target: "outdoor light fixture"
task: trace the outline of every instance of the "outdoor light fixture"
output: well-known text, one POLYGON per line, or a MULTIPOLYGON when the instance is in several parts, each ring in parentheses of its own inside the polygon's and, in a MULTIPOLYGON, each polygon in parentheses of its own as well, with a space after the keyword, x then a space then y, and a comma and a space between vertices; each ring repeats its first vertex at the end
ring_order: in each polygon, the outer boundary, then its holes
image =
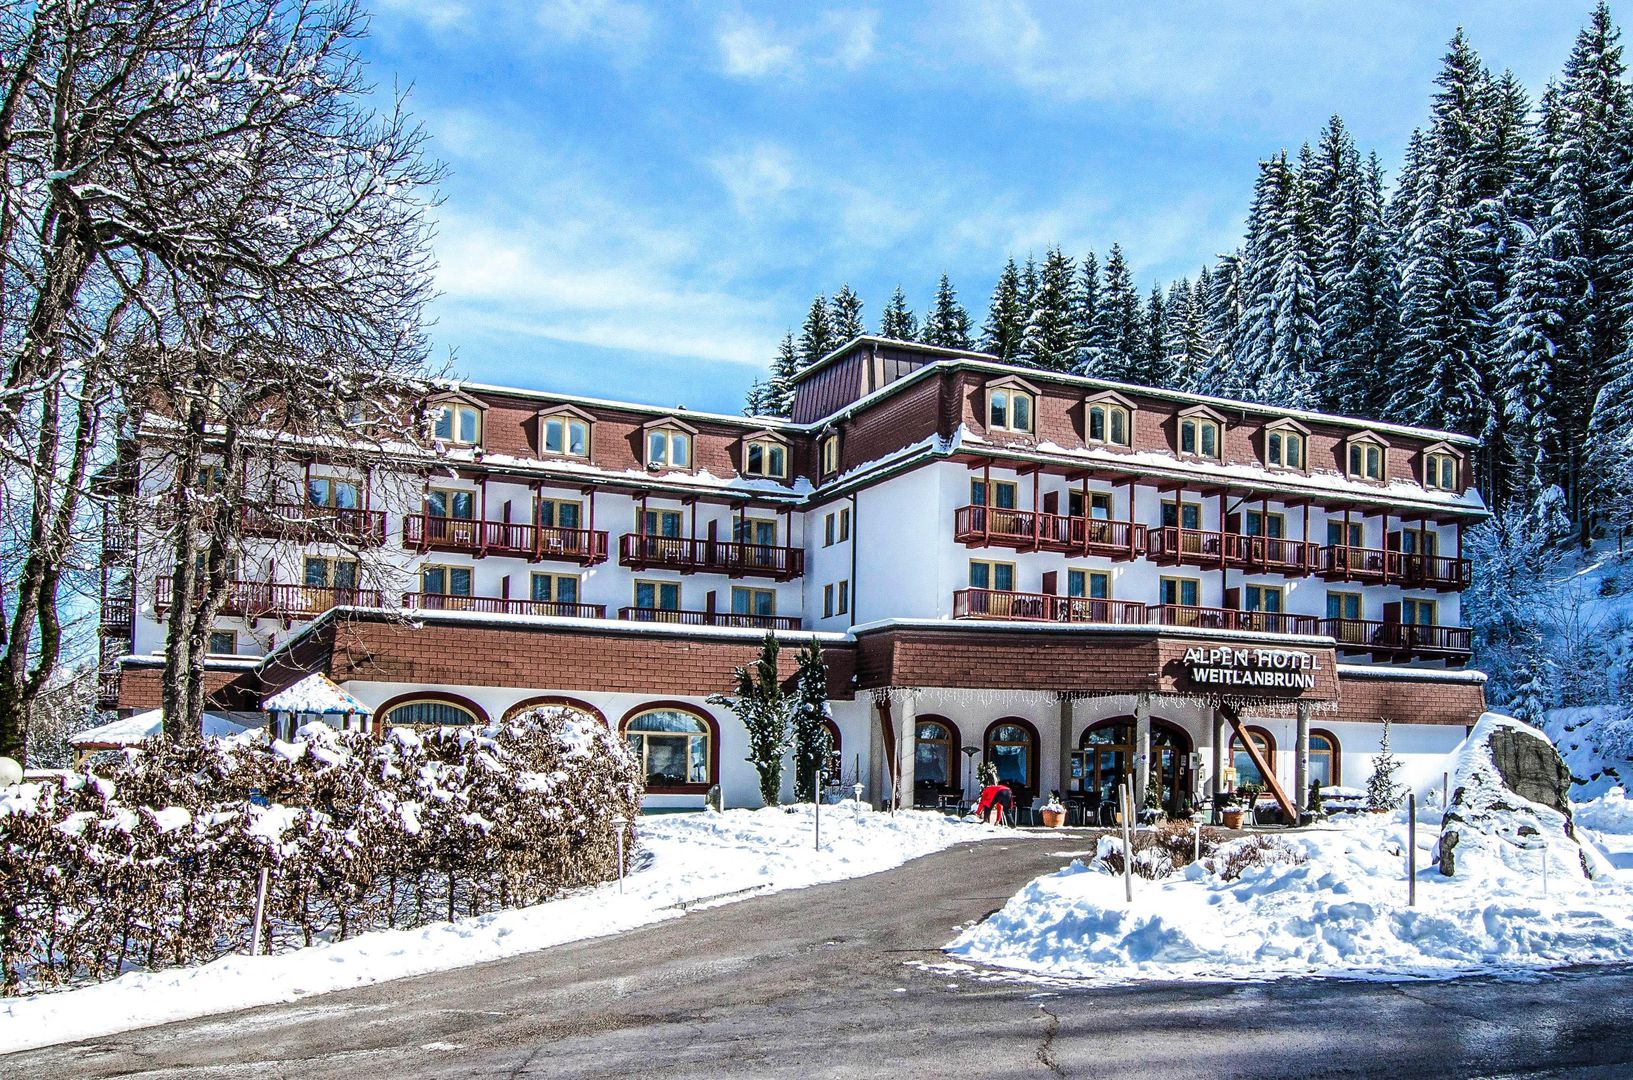
POLYGON ((980 752, 980 748, 976 746, 966 746, 962 748, 962 752, 966 757, 966 764, 964 789, 967 793, 969 789, 969 774, 972 764, 974 756, 980 752))

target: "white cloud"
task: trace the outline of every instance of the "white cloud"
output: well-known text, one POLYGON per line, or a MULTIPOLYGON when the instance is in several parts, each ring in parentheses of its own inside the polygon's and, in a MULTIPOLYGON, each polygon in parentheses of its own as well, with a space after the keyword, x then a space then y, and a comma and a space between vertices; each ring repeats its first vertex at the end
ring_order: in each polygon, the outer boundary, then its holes
POLYGON ((721 153, 709 160, 708 164, 730 195, 739 213, 751 214, 766 203, 778 200, 789 191, 796 179, 795 167, 790 150, 770 142, 760 142, 739 150, 721 153))
POLYGON ((847 10, 822 13, 813 23, 798 27, 783 26, 741 15, 726 16, 716 25, 715 40, 723 73, 736 78, 755 79, 775 75, 798 77, 808 70, 829 67, 854 70, 874 55, 878 16, 872 10, 847 10))
POLYGON ((741 17, 733 17, 722 22, 715 37, 721 54, 722 69, 726 75, 747 78, 759 78, 791 67, 795 59, 795 45, 788 40, 778 40, 769 26, 741 17))
POLYGON ((629 56, 642 52, 652 32, 652 15, 640 5, 619 0, 549 0, 538 5, 536 20, 538 27, 568 43, 586 43, 629 56))

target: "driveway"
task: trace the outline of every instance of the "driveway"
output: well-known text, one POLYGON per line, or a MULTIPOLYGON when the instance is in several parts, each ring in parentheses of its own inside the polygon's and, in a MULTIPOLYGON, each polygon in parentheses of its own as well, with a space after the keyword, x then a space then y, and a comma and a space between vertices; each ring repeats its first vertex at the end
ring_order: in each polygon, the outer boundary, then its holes
POLYGON ((952 965, 938 952, 960 926, 994 911, 1028 879, 1057 868, 1088 844, 1084 837, 1061 833, 959 846, 878 875, 710 908, 619 936, 574 943, 527 956, 274 1006, 0 1058, 0 1077, 343 1077, 373 1080, 471 1076, 584 1077, 1159 1077, 1625 1077, 1633 1074, 1633 967, 1592 969, 1518 981, 1471 979, 1440 983, 1288 982, 1232 985, 1154 985, 1108 990, 1047 984, 952 965))

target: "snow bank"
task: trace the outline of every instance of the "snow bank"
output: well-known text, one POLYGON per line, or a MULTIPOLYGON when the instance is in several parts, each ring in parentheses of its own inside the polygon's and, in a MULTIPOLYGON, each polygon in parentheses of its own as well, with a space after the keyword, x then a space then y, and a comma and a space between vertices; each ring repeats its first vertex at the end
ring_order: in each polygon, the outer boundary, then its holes
POLYGON ((646 863, 620 886, 608 884, 544 904, 403 931, 373 931, 342 941, 264 957, 230 956, 200 967, 128 974, 107 983, 71 991, 0 1000, 0 1053, 302 998, 331 991, 515 956, 571 941, 606 935, 677 917, 690 910, 754 896, 875 873, 961 842, 1013 835, 1010 831, 953 821, 937 814, 904 811, 891 816, 850 802, 821 809, 821 850, 814 848, 811 806, 641 818, 638 828, 646 863))

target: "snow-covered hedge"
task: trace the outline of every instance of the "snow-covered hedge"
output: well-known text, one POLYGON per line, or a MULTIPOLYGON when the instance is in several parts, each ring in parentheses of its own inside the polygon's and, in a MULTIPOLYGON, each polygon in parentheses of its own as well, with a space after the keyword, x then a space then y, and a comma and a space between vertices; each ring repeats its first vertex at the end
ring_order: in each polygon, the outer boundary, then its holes
POLYGON ((287 946, 534 903, 617 874, 613 818, 634 819, 639 809, 640 773, 626 746, 605 728, 558 710, 541 709, 505 724, 421 734, 399 729, 382 738, 309 725, 292 742, 270 741, 262 732, 223 742, 177 745, 154 739, 112 764, 56 781, 22 785, 0 799, 0 966, 5 993, 109 977, 123 970, 195 963, 247 947, 259 869, 271 870, 267 909, 274 945, 287 946))

